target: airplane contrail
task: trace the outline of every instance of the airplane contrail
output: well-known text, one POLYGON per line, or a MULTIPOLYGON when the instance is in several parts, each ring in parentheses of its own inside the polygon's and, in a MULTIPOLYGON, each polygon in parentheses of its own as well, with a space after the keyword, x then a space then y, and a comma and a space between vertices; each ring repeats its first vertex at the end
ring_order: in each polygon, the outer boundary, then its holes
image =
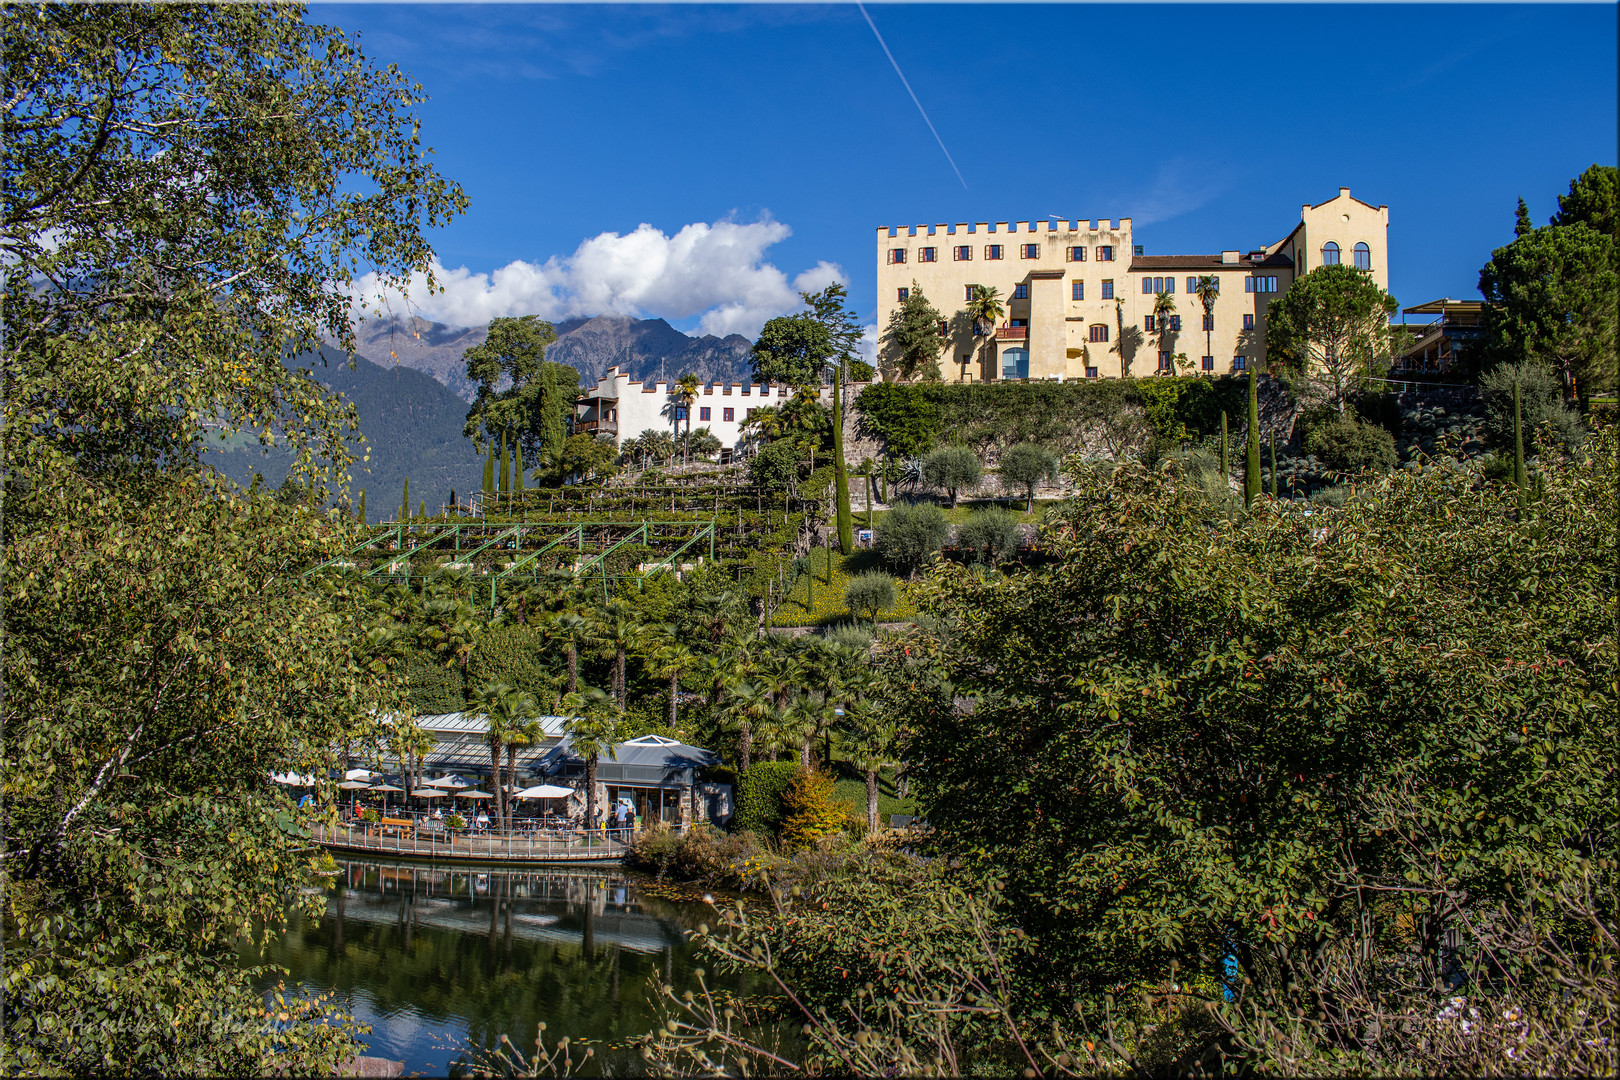
POLYGON ((857 6, 866 20, 920 113, 964 188, 968 190, 968 185, 912 88, 861 0, 857 0, 857 6))

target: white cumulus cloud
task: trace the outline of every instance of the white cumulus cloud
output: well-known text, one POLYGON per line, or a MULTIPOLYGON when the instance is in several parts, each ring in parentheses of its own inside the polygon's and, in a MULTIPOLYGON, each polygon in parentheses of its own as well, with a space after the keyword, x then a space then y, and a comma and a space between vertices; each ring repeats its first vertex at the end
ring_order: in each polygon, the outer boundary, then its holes
POLYGON ((802 308, 799 291, 814 291, 833 283, 848 284, 840 267, 823 260, 792 279, 765 258, 767 250, 792 234, 788 226, 767 218, 750 224, 731 221, 689 224, 671 236, 647 223, 624 235, 607 231, 584 241, 570 256, 549 258, 542 264, 517 260, 488 274, 434 266, 440 292, 428 293, 424 276, 415 275, 403 295, 384 288, 373 274, 355 284, 356 303, 366 302, 368 312, 414 313, 437 322, 466 327, 485 324, 495 317, 536 314, 548 319, 613 314, 685 320, 696 316, 702 333, 757 335, 765 320, 802 308))

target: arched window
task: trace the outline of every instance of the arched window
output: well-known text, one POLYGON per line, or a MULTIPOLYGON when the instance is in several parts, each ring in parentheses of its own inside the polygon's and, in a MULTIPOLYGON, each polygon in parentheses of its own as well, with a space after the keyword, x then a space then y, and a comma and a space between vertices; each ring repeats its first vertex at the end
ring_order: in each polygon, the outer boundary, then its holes
POLYGON ((1027 349, 1014 348, 1005 350, 1001 354, 1003 379, 1027 379, 1029 375, 1029 354, 1027 349))
POLYGON ((1370 250, 1369 245, 1364 242, 1357 242, 1354 247, 1354 267, 1363 270, 1371 270, 1370 250))
POLYGON ((1336 242, 1330 241, 1323 245, 1321 253, 1323 265, 1338 265, 1340 262, 1340 249, 1336 242))

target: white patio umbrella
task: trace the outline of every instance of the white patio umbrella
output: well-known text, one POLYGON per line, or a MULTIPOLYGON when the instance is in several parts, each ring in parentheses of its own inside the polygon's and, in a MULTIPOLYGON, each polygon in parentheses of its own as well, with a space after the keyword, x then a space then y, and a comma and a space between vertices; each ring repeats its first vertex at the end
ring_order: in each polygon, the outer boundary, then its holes
POLYGON ((433 788, 424 787, 411 790, 410 795, 414 797, 431 798, 445 797, 447 793, 445 791, 433 788))
POLYGON ((524 789, 516 793, 516 797, 520 799, 538 799, 567 798, 575 794, 574 789, 565 786, 549 785, 542 784, 524 789))
POLYGON ((457 776, 452 775, 426 781, 424 786, 439 788, 462 788, 473 787, 472 783, 457 776))
POLYGON ((456 792, 457 797, 479 799, 488 799, 493 797, 490 793, 476 790, 463 790, 456 792))
POLYGON ((291 786, 314 786, 317 781, 313 776, 304 775, 289 772, 272 774, 271 778, 273 782, 291 786))
POLYGON ((362 790, 371 790, 371 785, 366 782, 358 780, 346 780, 338 785, 338 789, 347 791, 362 790))
POLYGON ((359 768, 354 768, 346 771, 343 778, 347 781, 363 780, 368 782, 376 778, 381 776, 381 774, 369 769, 359 768))

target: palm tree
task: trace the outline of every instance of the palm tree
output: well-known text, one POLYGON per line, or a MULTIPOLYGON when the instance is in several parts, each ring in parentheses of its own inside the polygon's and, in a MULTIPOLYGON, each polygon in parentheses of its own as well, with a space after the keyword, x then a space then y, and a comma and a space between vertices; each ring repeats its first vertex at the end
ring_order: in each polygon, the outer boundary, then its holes
POLYGON ((591 625, 576 609, 570 607, 550 614, 544 620, 543 631, 548 639, 562 643, 564 649, 566 665, 566 677, 563 694, 575 693, 578 683, 578 662, 579 646, 590 637, 591 625))
POLYGON ((971 324, 974 336, 982 339, 980 346, 981 360, 994 338, 995 327, 1005 314, 1005 308, 1000 298, 998 289, 992 286, 974 286, 972 295, 963 313, 971 324))
POLYGON ((738 752, 739 772, 746 772, 752 762, 753 731, 756 724, 767 720, 775 709, 770 694, 758 684, 746 681, 736 681, 727 683, 724 715, 736 725, 738 733, 738 752))
POLYGON ((807 693, 796 695, 783 712, 782 719, 786 732, 797 739, 801 766, 807 770, 813 767, 813 743, 831 723, 834 717, 834 709, 829 700, 819 700, 813 695, 807 693))
POLYGON ((415 725, 414 718, 404 722, 396 732, 393 739, 396 751, 401 762, 407 796, 420 784, 421 758, 432 751, 436 741, 432 734, 415 725))
POLYGON ((586 686, 565 698, 564 709, 574 717, 568 724, 566 733, 570 749, 584 760, 585 768, 586 802, 586 829, 594 828, 596 821, 596 775, 599 758, 604 754, 616 761, 616 749, 624 734, 623 714, 614 699, 600 689, 586 686))
POLYGON ((474 705, 486 718, 487 732, 486 737, 490 750, 492 779, 495 789, 497 821, 503 821, 507 818, 505 792, 501 777, 500 761, 501 751, 510 740, 525 738, 525 727, 540 716, 540 709, 533 695, 518 689, 507 683, 497 681, 484 684, 474 694, 474 705))
POLYGON ((655 673, 668 680, 668 723, 672 731, 676 726, 680 675, 691 668, 697 660, 697 655, 676 637, 676 627, 666 625, 661 646, 653 653, 651 660, 655 673))
POLYGON ((1158 351, 1162 354, 1166 352, 1166 336, 1171 333, 1171 317, 1175 311, 1175 302, 1168 290, 1157 294, 1153 308, 1153 313, 1158 351))
POLYGON ((687 372, 679 377, 672 390, 672 397, 680 406, 685 416, 686 426, 683 455, 683 464, 690 464, 690 440, 692 420, 692 407, 699 394, 700 382, 695 373, 687 372))
POLYGON ((612 691, 622 711, 627 703, 626 668, 628 652, 644 635, 644 628, 629 607, 621 601, 614 600, 598 612, 593 622, 593 635, 600 648, 600 656, 614 661, 612 691))
POLYGON ((1123 298, 1115 297, 1117 334, 1115 348, 1121 358, 1121 378, 1131 378, 1131 362, 1134 351, 1129 348, 1123 316, 1123 298))
POLYGON ((843 745, 855 767, 861 770, 865 780, 867 799, 867 815, 869 832, 875 833, 879 827, 878 780, 879 772, 892 751, 896 730, 863 700, 852 708, 850 703, 846 703, 846 727, 843 745))
POLYGON ((1196 279, 1194 292, 1200 302, 1203 309, 1206 337, 1206 355, 1213 356, 1212 345, 1213 309, 1219 294, 1219 278, 1214 275, 1202 275, 1196 279))
MULTIPOLYGON (((544 740, 544 730, 538 718, 531 718, 515 725, 506 743, 507 760, 506 783, 508 787, 516 787, 516 778, 515 760, 519 747, 536 745, 544 740)), ((514 807, 508 805, 505 817, 505 828, 511 830, 514 807)))

